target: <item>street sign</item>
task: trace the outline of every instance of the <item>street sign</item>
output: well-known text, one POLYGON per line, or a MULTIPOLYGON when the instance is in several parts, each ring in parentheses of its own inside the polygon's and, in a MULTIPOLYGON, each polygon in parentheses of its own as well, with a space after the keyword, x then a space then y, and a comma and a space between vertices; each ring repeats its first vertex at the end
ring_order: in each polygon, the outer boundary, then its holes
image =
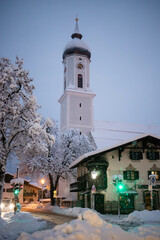
POLYGON ((92 194, 96 192, 96 188, 94 184, 92 187, 92 194))
POLYGON ((154 175, 149 175, 149 185, 156 186, 156 175, 152 174, 154 175))

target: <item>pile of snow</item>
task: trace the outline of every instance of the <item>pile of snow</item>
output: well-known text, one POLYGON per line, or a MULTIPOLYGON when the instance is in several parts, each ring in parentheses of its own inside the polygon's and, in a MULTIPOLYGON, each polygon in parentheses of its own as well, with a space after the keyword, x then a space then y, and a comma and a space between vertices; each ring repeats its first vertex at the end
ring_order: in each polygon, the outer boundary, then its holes
POLYGON ((12 212, 5 212, 7 213, 2 213, 2 217, 0 219, 0 239, 2 240, 6 239, 10 240, 14 240, 18 238, 19 234, 25 231, 25 232, 32 233, 35 231, 39 230, 46 227, 47 223, 46 221, 40 221, 36 218, 35 218, 29 213, 20 212, 15 214, 12 212))
POLYGON ((44 209, 49 210, 52 212, 59 214, 65 215, 69 216, 78 217, 80 213, 82 214, 87 210, 89 209, 87 208, 76 207, 72 208, 67 208, 65 209, 64 207, 64 209, 57 206, 52 206, 49 204, 47 204, 44 208, 44 209))
POLYGON ((30 203, 25 206, 24 204, 24 207, 26 207, 30 209, 43 209, 44 207, 45 206, 41 203, 30 203))
POLYGON ((111 219, 110 222, 113 223, 121 225, 125 225, 138 224, 150 223, 155 222, 153 223, 157 222, 160 223, 160 212, 159 210, 147 211, 149 210, 144 210, 142 211, 135 211, 130 214, 129 214, 127 218, 123 218, 122 220, 116 219, 111 219))
POLYGON ((86 210, 83 214, 79 214, 78 219, 74 220, 69 223, 62 224, 57 226, 50 230, 40 231, 32 233, 34 234, 22 233, 17 240, 58 240, 56 239, 63 240, 65 239, 70 240, 107 240, 144 240, 149 240, 147 239, 155 240, 159 240, 160 236, 159 227, 153 226, 145 228, 141 227, 134 232, 127 232, 123 230, 118 226, 108 223, 99 217, 97 213, 90 210, 86 210))
POLYGON ((127 219, 125 220, 128 221, 138 221, 138 220, 143 223, 150 222, 150 223, 153 222, 160 222, 160 211, 158 210, 151 211, 145 210, 141 211, 135 211, 130 214, 129 215, 127 219))
MULTIPOLYGON (((131 213, 128 215, 120 215, 120 219, 117 215, 107 214, 103 215, 92 209, 92 211, 96 212, 103 220, 110 221, 110 223, 119 224, 126 224, 128 225, 134 223, 139 223, 156 222, 160 222, 160 210, 156 210, 150 211, 146 210, 140 211, 135 211, 131 213)), ((70 216, 77 217, 80 215, 78 214, 83 214, 88 208, 75 207, 73 208, 61 208, 58 206, 53 206, 49 203, 45 204, 39 203, 32 203, 27 205, 27 208, 46 210, 59 214, 66 215, 70 216)))

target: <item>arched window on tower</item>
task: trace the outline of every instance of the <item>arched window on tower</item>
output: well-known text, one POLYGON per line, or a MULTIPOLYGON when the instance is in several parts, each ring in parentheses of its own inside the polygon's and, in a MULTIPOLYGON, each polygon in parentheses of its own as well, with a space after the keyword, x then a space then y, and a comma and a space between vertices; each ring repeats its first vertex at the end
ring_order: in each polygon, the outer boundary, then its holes
POLYGON ((78 88, 83 88, 83 78, 82 74, 78 74, 78 88))

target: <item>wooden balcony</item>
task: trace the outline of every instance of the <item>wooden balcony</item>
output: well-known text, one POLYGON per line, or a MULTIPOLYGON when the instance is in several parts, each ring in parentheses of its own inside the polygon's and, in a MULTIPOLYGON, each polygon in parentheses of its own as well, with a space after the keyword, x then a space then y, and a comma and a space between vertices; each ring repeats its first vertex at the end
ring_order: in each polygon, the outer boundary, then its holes
POLYGON ((78 182, 71 183, 70 186, 70 192, 79 192, 85 190, 87 185, 86 182, 82 181, 84 182, 80 181, 76 181, 78 182))

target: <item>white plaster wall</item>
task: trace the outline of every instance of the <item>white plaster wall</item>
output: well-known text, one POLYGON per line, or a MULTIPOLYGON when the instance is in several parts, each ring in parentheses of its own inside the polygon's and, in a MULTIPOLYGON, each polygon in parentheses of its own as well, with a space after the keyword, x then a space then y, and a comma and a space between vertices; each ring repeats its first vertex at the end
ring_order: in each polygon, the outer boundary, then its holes
POLYGON ((116 175, 121 174, 123 177, 123 171, 126 171, 126 169, 131 163, 134 168, 136 168, 136 171, 139 171, 139 180, 133 180, 135 181, 129 180, 123 180, 124 184, 126 184, 130 187, 134 188, 136 183, 136 190, 139 194, 135 196, 135 207, 136 209, 140 209, 140 207, 143 203, 143 191, 147 190, 146 189, 142 190, 143 189, 138 189, 138 185, 148 185, 149 181, 148 180, 148 172, 153 166, 154 163, 159 169, 160 167, 160 160, 152 161, 147 159, 146 157, 146 153, 147 152, 143 153, 143 159, 141 160, 131 160, 129 157, 129 150, 124 150, 126 151, 122 152, 122 157, 120 161, 119 162, 118 155, 118 151, 114 151, 106 154, 106 159, 109 163, 108 170, 107 168, 107 173, 108 187, 105 193, 105 201, 109 200, 110 201, 117 200, 118 195, 116 191, 116 187, 113 184, 112 175, 116 175), (111 157, 114 156, 114 158, 111 157))
POLYGON ((86 92, 88 87, 89 88, 90 83, 90 79, 89 68, 90 60, 85 56, 74 54, 67 56, 64 62, 63 61, 64 67, 65 68, 66 66, 66 71, 64 74, 65 77, 66 75, 66 87, 68 87, 71 83, 77 90, 77 78, 78 74, 82 74, 83 78, 83 89, 79 89, 82 91, 85 90, 86 92), (84 67, 83 69, 77 69, 77 65, 78 63, 82 63, 84 67))
POLYGON ((60 123, 60 128, 62 131, 66 128, 67 122, 67 95, 65 95, 62 100, 61 103, 61 108, 60 123))
POLYGON ((71 198, 73 200, 77 199, 77 193, 75 192, 70 192, 70 184, 71 182, 67 179, 60 178, 59 183, 59 191, 58 195, 62 196, 66 198, 71 198))
POLYGON ((69 112, 70 118, 70 123, 72 124, 76 124, 81 126, 82 125, 91 126, 91 117, 92 119, 91 112, 91 107, 92 109, 91 103, 91 99, 80 95, 73 95, 71 96, 70 97, 70 114, 69 112), (81 108, 79 105, 81 102, 81 108), (80 121, 80 117, 81 115, 81 119, 80 121))

